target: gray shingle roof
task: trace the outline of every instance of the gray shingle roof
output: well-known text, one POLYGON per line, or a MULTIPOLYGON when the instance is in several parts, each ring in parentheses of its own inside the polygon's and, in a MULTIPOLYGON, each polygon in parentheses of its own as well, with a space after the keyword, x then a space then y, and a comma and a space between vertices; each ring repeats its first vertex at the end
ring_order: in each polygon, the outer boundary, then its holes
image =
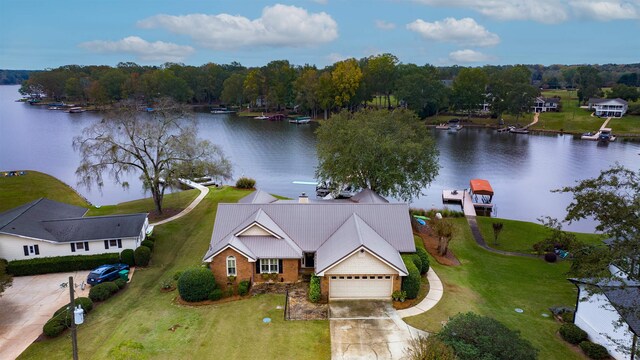
POLYGON ((219 204, 209 250, 204 258, 208 258, 223 248, 233 240, 236 233, 252 223, 257 222, 258 216, 265 224, 267 217, 277 225, 277 229, 273 229, 274 234, 282 231, 284 239, 291 239, 303 252, 315 252, 326 241, 351 217, 355 214, 386 242, 398 252, 415 252, 415 247, 410 222, 407 204, 399 203, 384 203, 360 204, 349 202, 324 202, 301 204, 294 202, 278 202, 269 204, 219 204))
POLYGON ((620 98, 608 99, 610 98, 590 98, 588 102, 592 104, 598 104, 610 101, 614 101, 627 106, 628 102, 620 98))
POLYGON ((406 275, 407 270, 402 259, 397 251, 373 229, 356 214, 354 212, 318 249, 316 255, 317 261, 316 268, 316 272, 321 273, 325 271, 329 267, 361 247, 365 247, 373 253, 388 262, 406 275))
POLYGON ((361 191, 350 198, 351 202, 362 203, 388 203, 389 201, 383 197, 371 190, 367 188, 361 191))
POLYGON ((274 202, 279 200, 268 193, 258 189, 257 190, 239 200, 238 203, 257 204, 265 204, 274 202))
POLYGON ((134 237, 139 236, 148 214, 137 214, 91 217, 83 217, 87 209, 43 198, 33 202, 23 205, 0 214, 0 232, 15 235, 56 242, 67 242, 134 237))

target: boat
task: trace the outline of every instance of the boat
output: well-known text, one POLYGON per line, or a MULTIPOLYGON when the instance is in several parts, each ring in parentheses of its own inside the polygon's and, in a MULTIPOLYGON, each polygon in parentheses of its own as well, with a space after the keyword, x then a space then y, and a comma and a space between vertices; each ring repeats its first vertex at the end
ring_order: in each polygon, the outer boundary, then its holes
POLYGON ((235 113, 235 111, 233 110, 229 110, 228 108, 224 107, 220 107, 218 108, 212 108, 210 112, 213 114, 228 114, 235 113))
POLYGON ((46 109, 51 110, 61 110, 65 107, 61 106, 48 106, 48 108, 46 109))
POLYGON ((602 128, 599 133, 598 138, 598 142, 601 143, 608 143, 616 140, 615 136, 612 133, 610 128, 602 128))
POLYGON ((497 132, 501 133, 504 132, 509 132, 513 129, 515 129, 515 126, 508 126, 503 128, 499 128, 498 127, 497 132))
POLYGON ((289 119, 289 123, 302 124, 306 124, 310 123, 311 119, 311 117, 307 116, 301 116, 291 119, 289 119))
POLYGON ((439 130, 447 130, 449 129, 449 125, 447 124, 442 123, 438 125, 437 124, 435 128, 439 130))
POLYGON ((71 113, 81 113, 87 111, 81 107, 72 107, 66 112, 71 113))
POLYGON ((254 119, 262 120, 266 120, 270 118, 269 116, 264 115, 264 113, 263 113, 259 116, 254 117, 254 119))
POLYGON ((530 131, 525 128, 514 128, 509 130, 510 133, 519 134, 528 134, 529 132, 530 131))
POLYGON ((462 129, 462 125, 458 124, 453 124, 455 125, 451 125, 448 127, 448 131, 454 133, 462 129))

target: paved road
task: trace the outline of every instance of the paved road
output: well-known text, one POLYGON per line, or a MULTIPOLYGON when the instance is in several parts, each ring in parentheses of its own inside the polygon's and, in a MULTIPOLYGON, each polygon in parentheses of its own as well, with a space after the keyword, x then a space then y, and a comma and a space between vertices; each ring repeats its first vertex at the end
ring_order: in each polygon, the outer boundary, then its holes
MULTIPOLYGON (((75 284, 80 284, 87 276, 89 271, 78 271, 80 272, 61 273, 29 276, 15 277, 11 287, 7 288, 0 298, 0 359, 15 359, 34 341, 42 334, 42 328, 56 310, 69 302, 69 289, 59 285, 68 282, 69 276, 73 276, 75 284)), ((88 296, 90 286, 86 286, 83 292, 78 285, 76 289, 76 297, 88 296)))

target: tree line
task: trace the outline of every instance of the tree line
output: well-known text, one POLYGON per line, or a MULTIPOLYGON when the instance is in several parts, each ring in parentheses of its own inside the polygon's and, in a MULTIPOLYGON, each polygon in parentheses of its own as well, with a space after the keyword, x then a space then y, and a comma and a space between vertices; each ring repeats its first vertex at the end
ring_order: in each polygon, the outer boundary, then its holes
POLYGON ((486 103, 496 117, 508 113, 518 116, 529 109, 540 88, 562 88, 577 89, 580 100, 584 102, 590 97, 601 95, 601 87, 614 85, 624 97, 633 99, 636 86, 640 85, 640 64, 622 65, 543 66, 531 65, 488 66, 473 68, 455 66, 437 67, 427 64, 422 66, 402 63, 392 54, 381 54, 359 59, 346 59, 321 69, 312 65, 296 66, 285 60, 274 60, 261 67, 246 67, 236 62, 229 64, 208 63, 200 66, 166 63, 161 66, 143 66, 132 62, 120 63, 116 67, 68 65, 53 69, 31 73, 29 79, 23 82, 20 92, 28 97, 43 94, 52 99, 94 104, 99 106, 112 104, 126 98, 149 104, 161 98, 170 97, 181 103, 198 104, 224 104, 228 106, 244 107, 266 111, 292 109, 314 115, 345 109, 355 109, 374 105, 388 108, 400 106, 414 110, 421 117, 431 116, 441 111, 473 112, 486 103))

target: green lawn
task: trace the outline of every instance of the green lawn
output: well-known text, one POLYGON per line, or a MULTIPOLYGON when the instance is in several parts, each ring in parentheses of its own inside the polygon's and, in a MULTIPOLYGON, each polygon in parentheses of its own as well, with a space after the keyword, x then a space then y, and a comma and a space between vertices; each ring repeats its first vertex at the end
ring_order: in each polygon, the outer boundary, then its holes
MULTIPOLYGON (((478 217, 477 221, 481 231, 488 245, 497 249, 526 253, 534 253, 532 248, 533 244, 542 240, 551 232, 543 226, 539 224, 528 222, 496 218, 482 217, 478 217), (494 242, 494 236, 492 224, 496 222, 503 222, 503 229, 499 236, 497 246, 494 242)), ((600 234, 574 233, 578 240, 590 244, 599 244, 603 238, 600 234)))
MULTIPOLYGON (((253 359, 257 356, 278 359, 328 359, 330 355, 329 325, 327 321, 283 321, 283 310, 277 310, 275 306, 284 305, 284 295, 263 295, 244 300, 212 306, 190 307, 174 304, 177 292, 165 293, 160 292, 160 281, 189 266, 199 265, 209 243, 218 202, 234 202, 246 195, 246 192, 227 187, 219 189, 212 189, 203 202, 188 215, 180 219, 155 228, 156 245, 150 267, 136 271, 132 282, 124 292, 100 305, 90 314, 78 329, 79 356, 84 359, 110 359, 109 351, 125 341, 142 343, 145 359, 187 359, 206 358, 253 359), (272 323, 268 325, 261 322, 264 317, 272 317, 272 323), (175 325, 181 325, 173 332, 168 329, 175 325)), ((71 346, 67 335, 55 339, 34 343, 21 355, 20 359, 71 358, 71 346)))
MULTIPOLYGON (((37 199, 42 197, 46 197, 50 199, 78 206, 88 207, 88 202, 66 184, 55 178, 49 175, 35 171, 28 170, 24 176, 4 177, 0 177, 0 212, 2 212, 37 199)), ((0 170, 3 172, 7 170, 0 170)))
POLYGON ((550 317, 542 317, 543 313, 550 314, 548 308, 555 305, 575 306, 576 288, 565 279, 570 262, 562 262, 551 264, 538 259, 505 256, 491 253, 481 248, 474 242, 465 219, 454 219, 458 234, 449 246, 461 262, 462 266, 448 267, 433 262, 432 267, 441 279, 445 287, 443 299, 432 309, 426 313, 404 320, 412 326, 429 331, 438 331, 446 320, 457 313, 471 311, 495 318, 510 328, 518 330, 540 351, 538 359, 583 359, 555 334, 561 325, 550 317), (514 308, 523 308, 524 314, 515 313, 514 308))

